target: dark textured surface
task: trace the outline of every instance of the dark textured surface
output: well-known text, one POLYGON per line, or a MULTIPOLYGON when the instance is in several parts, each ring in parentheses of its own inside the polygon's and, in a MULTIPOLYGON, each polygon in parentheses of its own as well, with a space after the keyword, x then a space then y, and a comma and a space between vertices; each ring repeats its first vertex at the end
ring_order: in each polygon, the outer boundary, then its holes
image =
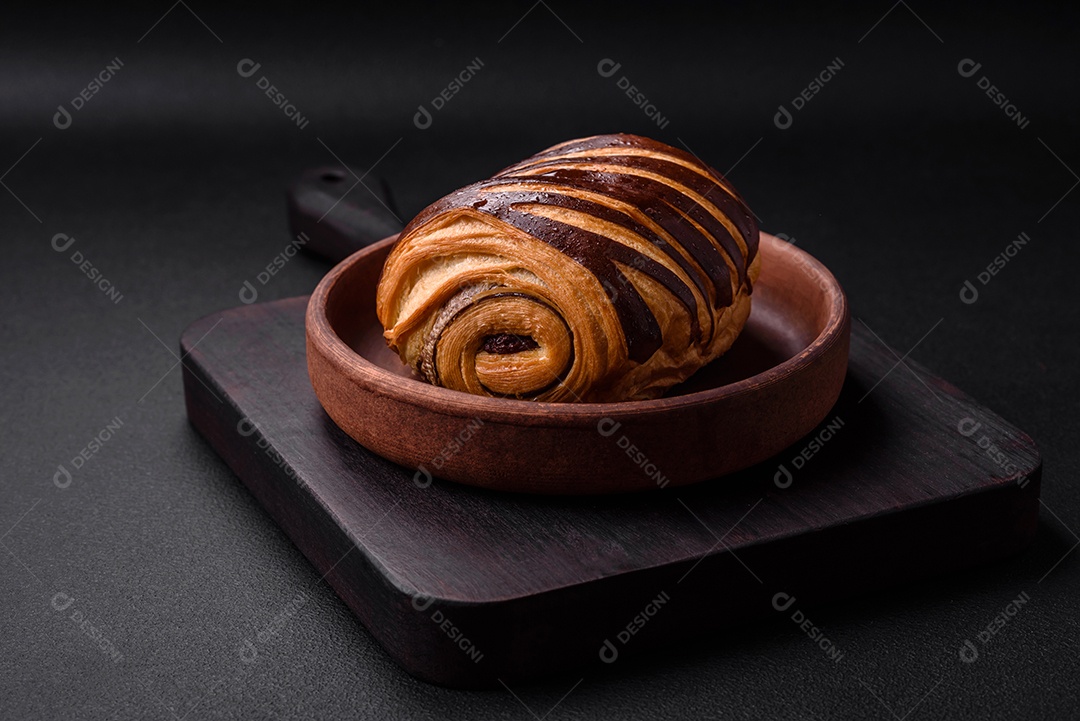
MULTIPOLYGON (((363 449, 330 421, 311 386, 305 360, 304 317, 309 298, 301 297, 233 309, 198 320, 182 334, 188 418, 391 655, 413 675, 450 686, 477 688, 535 680, 564 670, 592 676, 603 657, 610 663, 772 615, 792 597, 792 616, 817 603, 943 574, 1014 555, 1031 544, 1037 526, 1040 461, 1031 439, 913 362, 910 373, 878 384, 896 360, 861 324, 852 331, 851 356, 843 392, 827 418, 791 449, 745 471, 688 487, 614 496, 568 497, 497 493, 426 478, 363 449), (989 438, 1012 465, 1004 468, 977 445, 989 438)), ((615 437, 592 432, 596 456, 621 437, 632 439, 656 459, 654 440, 625 428, 615 437)), ((845 652, 830 642, 824 649, 839 663, 845 652)), ((469 436, 492 432, 486 426, 470 428, 469 436)), ((670 458, 656 463, 673 475, 670 458)))
MULTIPOLYGON (((217 717, 531 718, 525 705, 547 718, 700 717, 1067 717, 1073 713, 1078 673, 1080 579, 1073 531, 1080 529, 1080 495, 1072 482, 1077 461, 1076 191, 1078 98, 1070 74, 1077 64, 1076 15, 1028 4, 1011 8, 973 3, 947 11, 913 2, 870 4, 837 11, 730 8, 721 23, 685 10, 587 18, 580 6, 550 3, 521 7, 431 15, 409 8, 381 17, 324 13, 283 5, 234 17, 194 4, 147 8, 124 14, 7 11, 0 35, 0 115, 5 159, 0 195, 3 241, 3 422, 0 594, 3 609, 0 714, 15 718, 217 717), (571 689, 578 676, 496 693, 460 693, 417 682, 395 666, 186 421, 176 358, 177 337, 192 319, 237 304, 239 291, 289 245, 282 190, 301 168, 346 161, 376 169, 392 183, 403 214, 554 142, 590 132, 633 131, 688 146, 730 175, 769 231, 787 233, 835 270, 860 318, 903 356, 907 351, 1037 439, 1044 457, 1042 526, 1032 550, 1015 561, 810 611, 812 621, 848 654, 835 665, 789 621, 781 620, 643 659, 624 661, 571 689), (782 131, 772 117, 837 56, 845 65, 782 131), (124 66, 60 131, 52 116, 116 56, 124 66), (484 66, 421 131, 412 117, 477 56, 484 66), (968 665, 957 653, 1022 592, 1031 598, 968 665), (60 490, 52 477, 118 415, 116 434, 60 490), (68 258, 81 251, 124 296, 112 304, 68 258), (1021 130, 976 85, 985 74, 1031 122, 1021 130), (975 277, 1023 231, 1032 239, 985 287, 975 277), (299 129, 256 86, 265 74, 310 122, 299 129), (662 131, 616 85, 626 75, 670 122, 662 131), (115 665, 69 617, 78 610, 124 655, 115 665), (277 629, 253 665, 240 661, 241 644, 269 626, 277 629), (981 290, 972 306, 957 295, 967 278, 981 290), (235 72, 244 57, 263 64, 250 79, 235 72), (49 247, 57 232, 77 239, 63 254, 49 247), (956 72, 964 57, 983 63, 971 79, 956 72), (610 79, 596 73, 604 57, 623 64, 610 79), (75 599, 63 613, 50 604, 58 592, 75 599)), ((258 288, 260 300, 309 293, 327 265, 301 255, 258 288)))

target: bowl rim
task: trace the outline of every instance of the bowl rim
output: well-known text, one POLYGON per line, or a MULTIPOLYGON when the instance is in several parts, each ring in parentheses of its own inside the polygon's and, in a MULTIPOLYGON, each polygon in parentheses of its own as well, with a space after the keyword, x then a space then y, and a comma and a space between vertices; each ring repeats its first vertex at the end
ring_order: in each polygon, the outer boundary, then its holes
POLYGON ((352 254, 337 264, 320 282, 310 297, 305 318, 305 329, 309 345, 315 345, 338 372, 367 389, 401 402, 454 416, 468 416, 505 423, 535 422, 547 418, 557 422, 578 421, 596 422, 603 419, 656 414, 713 404, 721 400, 752 392, 777 383, 803 370, 828 349, 843 340, 848 322, 848 302, 841 285, 825 265, 804 250, 765 232, 761 232, 762 244, 769 243, 771 251, 795 256, 807 273, 807 283, 819 284, 829 301, 828 318, 823 329, 813 341, 795 355, 759 373, 736 382, 682 395, 645 400, 587 403, 535 401, 481 396, 428 384, 418 379, 396 375, 377 365, 355 351, 337 334, 325 312, 327 298, 337 283, 365 258, 395 243, 399 235, 392 235, 352 254))

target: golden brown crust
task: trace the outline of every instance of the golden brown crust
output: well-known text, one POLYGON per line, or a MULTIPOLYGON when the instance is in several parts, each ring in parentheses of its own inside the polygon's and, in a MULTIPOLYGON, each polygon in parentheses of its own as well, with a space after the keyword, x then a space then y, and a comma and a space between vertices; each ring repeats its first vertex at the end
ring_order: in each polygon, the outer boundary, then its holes
POLYGON ((759 270, 758 228, 746 204, 725 179, 694 156, 658 142, 632 135, 594 136, 559 144, 480 182, 461 189, 430 205, 408 224, 386 262, 377 292, 377 312, 389 345, 423 377, 432 383, 473 393, 551 401, 616 401, 654 398, 727 350, 743 327, 750 311, 750 295, 759 270))

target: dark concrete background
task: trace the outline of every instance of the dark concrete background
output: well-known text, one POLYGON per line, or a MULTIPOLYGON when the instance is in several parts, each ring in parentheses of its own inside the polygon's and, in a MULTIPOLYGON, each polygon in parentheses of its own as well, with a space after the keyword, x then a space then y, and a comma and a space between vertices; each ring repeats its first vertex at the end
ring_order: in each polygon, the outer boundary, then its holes
MULTIPOLYGON (((274 2, 236 15, 193 1, 129 11, 5 9, 0 29, 0 216, 3 230, 0 503, 0 716, 11 718, 644 718, 670 717, 806 718, 1067 717, 1074 713, 1078 671, 1080 493, 1073 484, 1077 451, 1077 174, 1076 12, 1028 4, 855 3, 846 8, 722 5, 710 18, 691 8, 592 8, 555 1, 432 10, 410 5, 348 14, 274 2), (185 420, 176 352, 181 329, 201 315, 238 304, 238 290, 289 244, 282 188, 301 168, 343 160, 375 169, 391 183, 406 216, 453 189, 565 138, 614 131, 636 132, 691 149, 731 177, 771 232, 787 234, 830 266, 848 291, 854 313, 897 351, 932 368, 1034 436, 1045 456, 1042 527, 1033 549, 1014 561, 813 610, 813 619, 846 655, 834 664, 789 622, 766 624, 597 672, 504 691, 466 694, 417 682, 395 666, 185 420), (1031 598, 968 665, 957 652, 1023 592, 1031 598), (412 118, 477 57, 484 65, 422 131, 412 118), (782 130, 773 117, 837 57, 844 66, 782 130), (52 117, 118 57, 121 69, 59 130, 52 117), (279 618, 279 633, 254 665, 241 663, 241 643, 279 618), (113 434, 60 489, 53 477, 111 423, 113 434), (299 129, 256 85, 265 75, 308 121, 299 129), (1022 232, 1031 239, 985 286, 976 277, 1022 232), (625 75, 668 121, 661 129, 617 87, 625 75), (113 303, 69 259, 76 250, 123 296, 113 303), (977 85, 985 75, 1029 122, 1021 129, 977 85), (981 291, 973 305, 959 298, 966 279, 981 291), (262 65, 249 79, 235 69, 247 57, 262 65), (622 64, 610 79, 596 71, 606 57, 622 64), (89 634, 101 635, 122 658, 114 662, 89 634), (59 232, 76 239, 63 253, 50 246, 59 232), (969 57, 982 67, 966 79, 957 65, 969 57), (71 621, 77 610, 95 631, 71 621)), ((329 266, 300 255, 261 289, 260 300, 306 294, 329 266)))

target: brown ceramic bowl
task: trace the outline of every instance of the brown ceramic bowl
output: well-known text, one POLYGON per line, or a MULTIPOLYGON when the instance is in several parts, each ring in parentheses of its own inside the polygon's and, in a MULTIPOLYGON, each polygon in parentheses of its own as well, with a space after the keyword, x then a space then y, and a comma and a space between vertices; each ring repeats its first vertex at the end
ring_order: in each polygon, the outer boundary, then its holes
POLYGON ((417 379, 386 345, 375 312, 375 292, 382 266, 396 236, 357 252, 336 266, 319 284, 309 302, 306 319, 308 368, 317 396, 331 418, 352 438, 381 456, 416 470, 413 481, 425 486, 433 476, 491 489, 548 494, 592 494, 636 491, 696 483, 740 470, 773 456, 811 431, 833 407, 846 375, 850 326, 846 297, 833 275, 811 255, 764 232, 761 239, 762 273, 754 288, 752 311, 746 327, 730 351, 658 400, 592 404, 544 403, 477 396, 434 386, 417 379))

